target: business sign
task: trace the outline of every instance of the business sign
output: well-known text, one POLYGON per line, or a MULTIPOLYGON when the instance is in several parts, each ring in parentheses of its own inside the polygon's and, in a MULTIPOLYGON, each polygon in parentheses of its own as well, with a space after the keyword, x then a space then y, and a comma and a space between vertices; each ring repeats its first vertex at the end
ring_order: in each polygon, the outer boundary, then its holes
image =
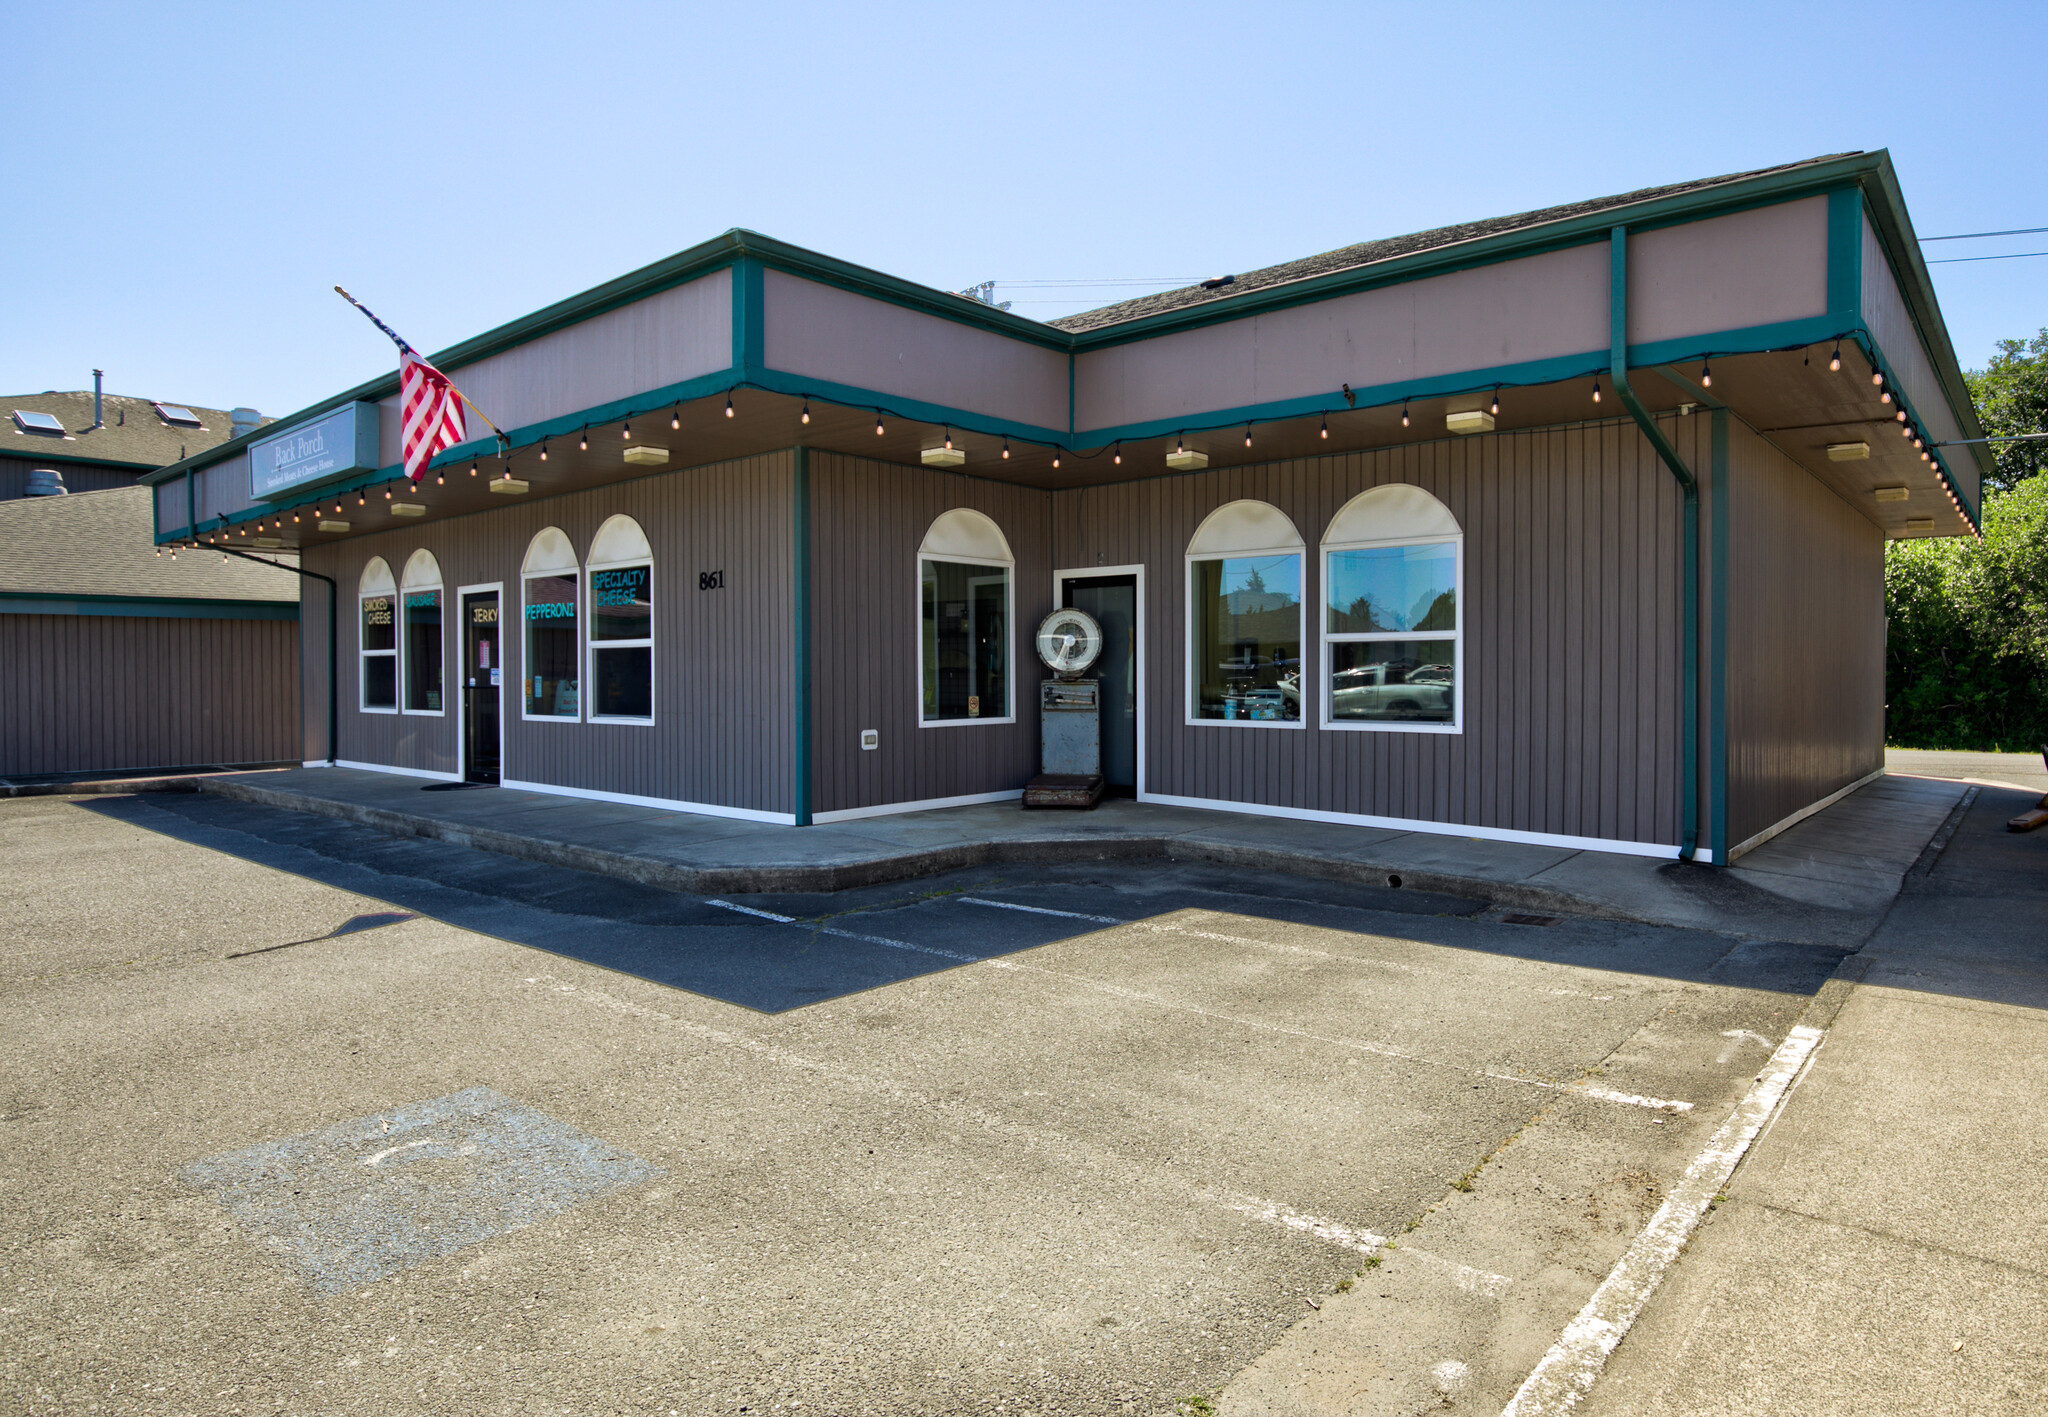
POLYGON ((378 406, 367 402, 354 402, 280 433, 273 434, 249 445, 251 493, 254 500, 266 500, 355 473, 378 468, 380 419, 378 406))

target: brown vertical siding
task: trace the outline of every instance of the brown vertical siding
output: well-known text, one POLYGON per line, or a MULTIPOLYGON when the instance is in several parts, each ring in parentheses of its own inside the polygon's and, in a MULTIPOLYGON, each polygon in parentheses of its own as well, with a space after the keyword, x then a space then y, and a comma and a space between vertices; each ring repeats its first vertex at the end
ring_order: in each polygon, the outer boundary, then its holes
MULTIPOLYGON (((1147 567, 1145 790, 1159 794, 1667 845, 1678 841, 1681 502, 1676 484, 1632 424, 1600 423, 1230 469, 1055 494, 1055 562, 1061 568, 1140 563, 1147 567), (1465 723, 1458 735, 1320 730, 1319 544, 1334 513, 1359 492, 1394 481, 1420 485, 1447 504, 1466 534, 1465 723), (1237 497, 1267 501, 1287 513, 1309 547, 1303 585, 1311 604, 1305 654, 1312 700, 1311 726, 1298 732, 1186 724, 1184 550, 1204 515, 1237 497)), ((1705 451, 1706 419, 1671 419, 1664 425, 1690 462, 1705 451)))
POLYGON ((1020 789, 1038 769, 1037 683, 1044 677, 1028 637, 1050 607, 1052 493, 943 472, 820 452, 811 454, 812 588, 813 811, 818 813, 1020 789), (927 728, 919 726, 917 552, 931 523, 947 510, 965 507, 984 513, 1001 528, 1016 558, 1012 689, 1016 723, 927 728), (877 728, 881 745, 873 752, 859 749, 860 731, 877 728))
MULTIPOLYGON (((461 767, 454 700, 459 639, 458 586, 502 583, 504 776, 512 780, 767 812, 791 812, 793 748, 792 477, 790 454, 781 452, 544 498, 418 527, 403 527, 308 551, 306 565, 334 577, 340 586, 340 759, 453 774, 461 767), (518 681, 524 673, 519 570, 532 537, 550 524, 564 530, 584 563, 599 526, 615 512, 632 516, 642 527, 653 551, 655 726, 523 721, 518 681), (361 712, 356 594, 363 566, 380 554, 398 578, 415 549, 431 550, 442 568, 444 599, 446 717, 361 712), (724 570, 724 590, 699 591, 699 572, 724 570)), ((309 717, 324 723, 324 657, 308 657, 309 717)))
POLYGON ((0 664, 5 666, 7 707, 0 719, 0 777, 293 760, 299 754, 298 625, 290 621, 0 614, 0 664))
POLYGON ((1727 703, 1729 847, 1733 847, 1883 765, 1884 538, 1880 528, 1752 431, 1731 419, 1729 495, 1728 679, 1727 703))
POLYGON ((132 471, 99 466, 29 458, 0 456, 0 500, 16 499, 25 495, 29 472, 39 468, 52 468, 61 473, 68 492, 86 492, 133 486, 139 473, 132 471))

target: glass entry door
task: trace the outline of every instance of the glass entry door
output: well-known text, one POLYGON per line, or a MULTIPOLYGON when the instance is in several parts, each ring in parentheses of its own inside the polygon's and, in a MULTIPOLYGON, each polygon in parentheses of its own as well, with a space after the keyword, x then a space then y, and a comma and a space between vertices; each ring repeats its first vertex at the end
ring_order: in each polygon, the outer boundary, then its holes
POLYGON ((1137 690, 1138 686, 1137 583, 1134 574, 1096 577, 1064 576, 1062 592, 1063 605, 1090 614, 1102 627, 1106 644, 1091 673, 1100 681, 1101 764, 1109 795, 1134 796, 1137 782, 1137 690))
POLYGON ((461 616, 464 632, 463 678, 461 691, 464 695, 463 774, 466 781, 496 784, 500 777, 501 703, 502 663, 498 591, 464 593, 461 616))

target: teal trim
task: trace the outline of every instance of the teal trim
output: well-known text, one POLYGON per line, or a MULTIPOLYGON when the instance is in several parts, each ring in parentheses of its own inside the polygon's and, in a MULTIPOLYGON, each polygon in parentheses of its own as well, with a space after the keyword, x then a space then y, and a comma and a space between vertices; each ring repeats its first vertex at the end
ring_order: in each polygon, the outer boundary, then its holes
POLYGON ((1861 323, 1855 320, 1840 321, 1832 313, 1813 317, 1629 346, 1627 353, 1631 369, 1730 355, 1778 350, 1820 343, 1851 334, 1861 323))
POLYGON ((1627 312, 1627 225, 1615 225, 1610 231, 1610 375, 1618 397, 1666 466, 1678 480, 1683 491, 1682 578, 1683 614, 1682 676, 1681 827, 1680 860, 1694 860, 1698 843, 1698 774, 1699 512, 1697 482, 1631 387, 1628 379, 1627 312))
POLYGON ((818 380, 777 370, 761 370, 756 378, 746 381, 749 387, 793 397, 808 397, 849 407, 878 410, 902 419, 949 426, 957 430, 996 436, 1006 436, 1029 442, 1066 445, 1067 434, 1059 428, 1031 424, 956 407, 903 398, 859 387, 818 380))
POLYGON ((799 446, 793 450, 793 514, 792 531, 794 676, 793 811, 795 826, 812 825, 812 704, 811 659, 810 471, 807 447, 799 446))
POLYGON ((110 459, 83 453, 44 450, 46 445, 61 441, 47 436, 23 435, 25 443, 0 446, 0 457, 36 464, 59 463, 99 466, 110 470, 140 475, 157 472, 164 464, 110 459))
POLYGON ((1827 307, 1830 315, 1840 320, 1861 324, 1863 199, 1860 187, 1846 187, 1828 193, 1827 281, 1827 307))
POLYGON ((750 380, 766 365, 765 348, 765 281, 763 264, 758 260, 749 258, 738 261, 733 268, 732 327, 732 368, 740 381, 750 380))
POLYGON ((67 595, 55 593, 0 592, 0 613, 193 619, 258 620, 300 620, 299 602, 93 595, 67 595))
POLYGON ((1715 864, 1729 864, 1727 695, 1729 544, 1729 412, 1718 406, 1711 411, 1710 485, 1709 489, 1711 529, 1708 770, 1710 795, 1710 847, 1715 864))

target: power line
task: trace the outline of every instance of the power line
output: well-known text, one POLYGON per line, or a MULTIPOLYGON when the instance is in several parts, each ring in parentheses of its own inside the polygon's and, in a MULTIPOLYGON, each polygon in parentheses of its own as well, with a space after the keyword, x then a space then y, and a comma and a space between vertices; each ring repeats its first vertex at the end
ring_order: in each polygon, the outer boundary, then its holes
POLYGON ((1924 237, 1917 239, 1922 242, 1985 238, 2023 234, 2040 234, 2048 231, 2048 227, 1991 232, 1924 237))
POLYGON ((1999 259, 2010 259, 2030 257, 2048 256, 2048 251, 2043 252, 2017 253, 1961 258, 1945 258, 1927 261, 1926 264, 1956 263, 1966 261, 1979 261, 1999 259))

